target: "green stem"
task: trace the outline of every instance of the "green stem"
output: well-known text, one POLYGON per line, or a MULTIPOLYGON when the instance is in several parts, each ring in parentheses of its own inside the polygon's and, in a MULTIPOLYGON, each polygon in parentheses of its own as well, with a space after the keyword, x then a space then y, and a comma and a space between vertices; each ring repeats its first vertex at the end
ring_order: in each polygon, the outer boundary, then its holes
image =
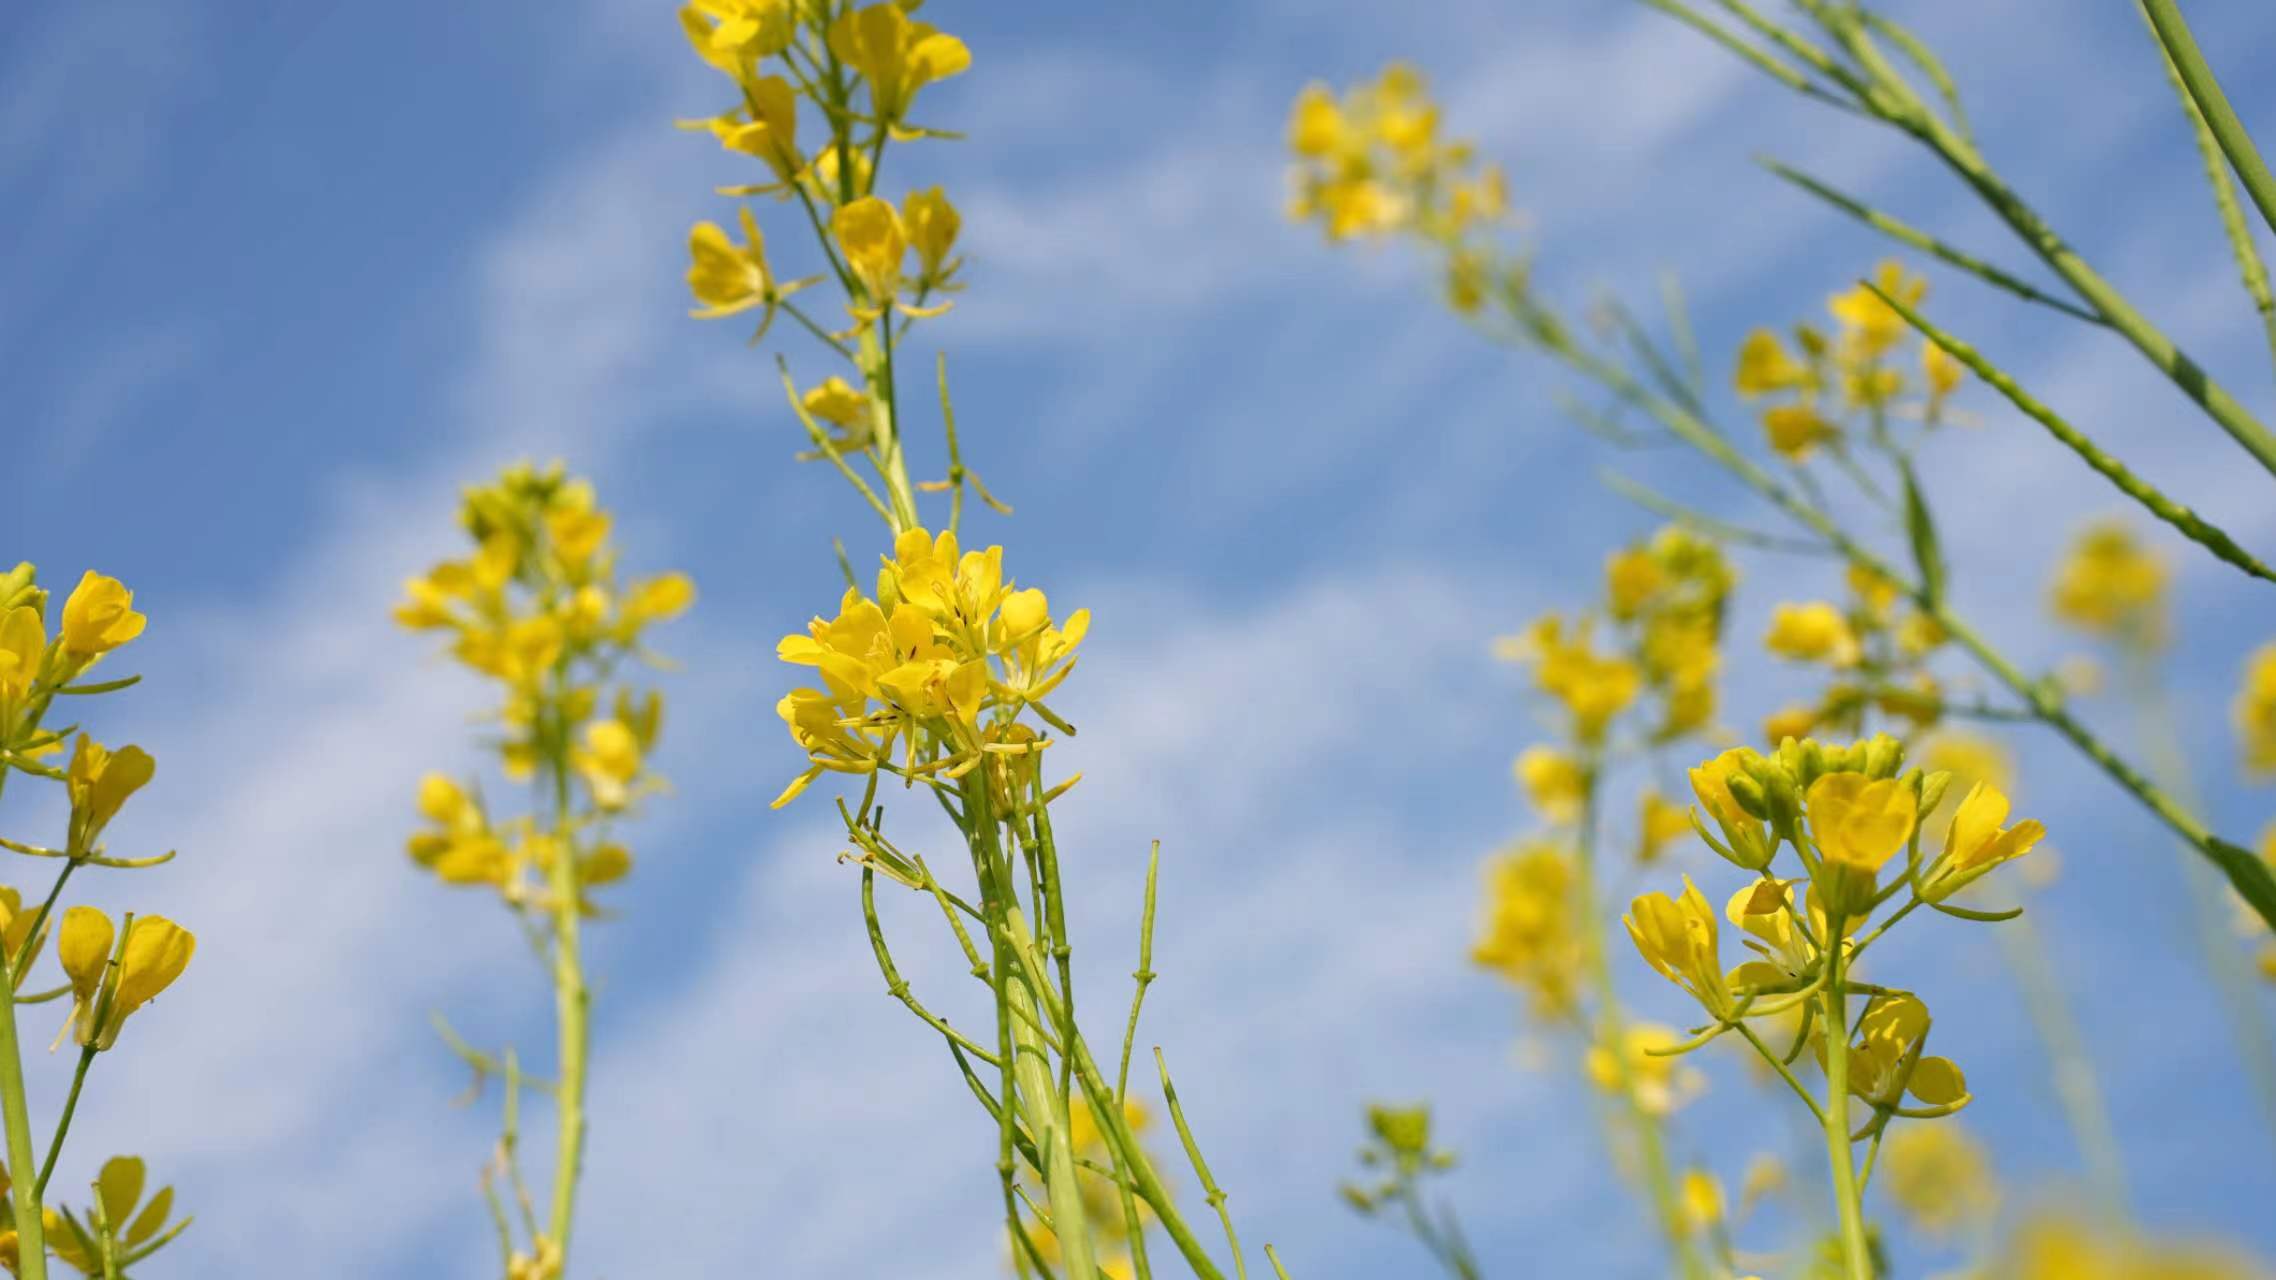
POLYGON ((583 1153, 586 1125, 584 1113, 590 997, 581 965, 579 930, 579 894, 569 827, 569 784, 566 740, 568 729, 565 722, 556 726, 551 772, 553 785, 555 854, 549 877, 554 932, 553 963, 558 1029, 557 1156, 547 1238, 558 1248, 559 1274, 567 1274, 572 1218, 583 1153))
POLYGON ((43 1197, 71 1123, 88 1072, 97 1050, 92 1044, 81 1050, 67 1096, 34 1186, 35 1197, 43 1197))
MULTIPOLYGON (((999 1012, 1010 1023, 1016 1103, 1041 1160, 1054 1231, 1067 1280, 1097 1280, 1088 1215, 1077 1179, 1067 1103, 1054 1086, 1050 1049, 1039 1027, 1048 1023, 1057 1024, 1047 999, 1048 978, 1028 961, 1033 942, 1017 899, 1010 866, 992 804, 987 768, 974 769, 962 782, 966 834, 981 865, 984 892, 1011 947, 999 949, 998 963, 1008 999, 1024 1002, 1025 1008, 1006 1007, 999 1012), (1002 949, 1019 951, 1016 964, 1001 954, 1002 949)), ((1103 1132, 1108 1120, 1098 1117, 1103 1132)))
MULTIPOLYGON (((1848 1028, 1842 958, 1837 947, 1826 954, 1831 971, 1820 998, 1826 1050, 1826 1075, 1828 1090, 1823 1126, 1833 1183, 1845 1280, 1875 1280, 1864 1224, 1860 1190, 1854 1163, 1849 1121, 1848 1028)), ((1832 936, 1840 936, 1839 921, 1833 921, 1832 936)))
POLYGON ((2244 127, 2227 100, 2213 72, 2200 51, 2174 0, 2141 0, 2145 10, 2189 94, 2269 227, 2276 230, 2276 176, 2271 175, 2244 127))
POLYGON ((46 1251, 41 1200, 37 1187, 25 1185, 26 1174, 39 1167, 34 1155, 14 1007, 13 967, 0 969, 0 1124, 4 1124, 8 1166, 12 1173, 11 1197, 19 1250, 18 1280, 46 1280, 46 1251))

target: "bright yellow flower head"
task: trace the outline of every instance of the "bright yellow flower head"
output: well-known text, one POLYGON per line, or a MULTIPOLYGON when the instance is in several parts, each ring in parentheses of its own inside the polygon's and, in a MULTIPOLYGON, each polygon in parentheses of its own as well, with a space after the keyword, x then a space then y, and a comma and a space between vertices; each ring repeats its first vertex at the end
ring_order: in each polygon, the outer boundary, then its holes
POLYGON ((136 638, 143 632, 147 617, 131 608, 133 594, 120 581, 88 570, 67 600, 63 609, 60 637, 64 650, 75 657, 88 658, 102 655, 136 638))
POLYGON ((1734 380, 1738 393, 1749 399, 1783 391, 1807 389, 1813 378, 1809 366, 1793 359, 1775 333, 1769 329, 1759 328, 1750 332, 1740 348, 1734 380))
POLYGON ((870 87, 873 116, 893 127, 904 119, 916 93, 926 85, 961 74, 970 67, 971 55, 963 42, 924 23, 911 20, 897 3, 880 3, 846 13, 831 24, 828 35, 830 52, 857 72, 870 87))
POLYGON ((1716 912, 1686 875, 1683 895, 1674 899, 1661 892, 1637 896, 1623 922, 1643 957, 1660 973, 1690 993, 1713 1017, 1727 1017, 1733 1004, 1718 957, 1716 912))
POLYGON ((1872 874, 1905 847, 1915 827, 1918 799, 1913 783, 1901 778, 1869 778, 1866 774, 1846 771, 1823 774, 1808 787, 1805 800, 1811 838, 1824 860, 1872 874))
MULTIPOLYGON (((1829 299, 1828 309, 1841 326, 1848 354, 1858 360, 1878 359, 1901 340, 1909 327, 1902 317, 1862 284, 1829 299)), ((1900 262, 1890 258, 1877 265, 1874 282, 1881 290, 1909 307, 1917 308, 1926 296, 1927 284, 1924 278, 1906 272, 1900 262)))
POLYGON ((1553 822, 1570 822, 1579 816, 1586 780, 1580 763, 1569 754, 1538 744, 1523 751, 1515 762, 1514 771, 1530 802, 1545 818, 1553 822))
POLYGON ((1576 872, 1570 855, 1556 846, 1536 841, 1497 856, 1486 867, 1487 909, 1485 922, 1472 956, 1474 963, 1498 973, 1530 993, 1536 1014, 1551 1019, 1566 1017, 1576 1009, 1583 962, 1583 941, 1575 926, 1576 872))
POLYGON ((1799 661, 1822 663, 1837 667, 1853 666, 1861 656, 1859 642, 1848 620, 1836 605, 1819 601, 1800 604, 1784 603, 1775 606, 1770 629, 1764 639, 1765 648, 1775 655, 1799 661))
POLYGON ((902 265, 908 246, 901 220, 893 205, 877 196, 866 196, 840 208, 833 216, 832 231, 847 265, 863 285, 870 315, 892 304, 902 279, 902 265))
POLYGON ((1342 155, 1359 143, 1330 89, 1324 85, 1315 83, 1304 87, 1293 104, 1288 129, 1288 145, 1294 154, 1309 159, 1331 159, 1342 155))
POLYGON ((2024 855, 2045 836, 2045 828, 2036 820, 2026 820, 2009 827, 2003 825, 2011 806, 2006 796, 1986 782, 1976 781, 1952 817, 1944 852, 1928 867, 1921 884, 1921 895, 1931 901, 1942 901, 2002 863, 2024 855))
POLYGON ((2091 525, 2075 539, 2052 584, 2049 603, 2056 617, 2081 631, 2135 645, 2153 646, 2162 642, 2168 570, 2164 560, 2144 544, 2130 527, 2114 520, 2091 525))
POLYGON ((114 971, 110 963, 117 933, 102 911, 83 905, 66 910, 58 939, 58 957, 71 983, 74 999, 72 1023, 76 1042, 85 1047, 110 1049, 126 1019, 173 983, 186 968, 195 950, 195 937, 163 916, 140 917, 131 922, 114 971))
POLYGON ((2251 773, 2264 775, 2276 771, 2276 642, 2258 648, 2248 660, 2242 684, 2232 706, 2232 716, 2241 745, 2246 769, 2251 773))
POLYGON ((799 286, 778 284, 766 259, 763 235, 747 206, 738 212, 746 243, 736 245, 722 228, 708 221, 698 223, 690 233, 691 264, 686 276, 691 293, 703 305, 689 313, 696 318, 718 318, 764 307, 761 333, 770 322, 781 300, 799 286))
POLYGON ((796 31, 793 0, 695 0, 678 12, 684 29, 696 53, 721 71, 748 84, 752 66, 757 60, 784 52, 796 31))
POLYGON ((129 745, 113 752, 81 733, 67 772, 67 788, 72 808, 70 830, 73 850, 82 853, 92 850, 98 838, 128 798, 154 777, 155 761, 141 748, 129 745))
POLYGON ((806 164, 797 146, 797 97, 790 83, 781 76, 770 75, 750 80, 744 87, 746 105, 741 111, 708 122, 708 126, 726 149, 750 155, 765 161, 779 183, 788 184, 802 172, 806 164))
MULTIPOLYGON (((1746 777, 1744 763, 1750 753, 1740 747, 1724 751, 1688 771, 1688 779, 1695 796, 1724 838, 1719 845, 1709 837, 1710 846, 1721 856, 1746 869, 1759 870, 1767 866, 1776 852, 1777 842, 1763 820, 1749 813, 1732 792, 1732 780, 1746 777)), ((1708 838, 1702 825, 1702 838, 1708 838)))
POLYGON ((961 228, 961 216, 939 186, 924 190, 913 190, 903 199, 902 220, 911 246, 917 253, 919 264, 919 280, 923 286, 937 289, 952 278, 961 261, 951 256, 961 228))
POLYGON ((1818 445, 1838 436, 1838 428, 1807 401, 1769 407, 1762 412, 1762 422, 1767 440, 1775 451, 1792 461, 1799 462, 1808 458, 1818 445))
POLYGON ((39 611, 27 605, 19 605, 0 612, 0 730, 8 729, 12 718, 6 710, 9 704, 23 702, 37 679, 47 650, 46 634, 39 611))
POLYGON ((625 597, 620 612, 620 620, 627 626, 636 630, 653 622, 670 620, 687 611, 694 603, 696 590, 688 575, 675 571, 636 581, 625 597))
POLYGON ((1808 736, 1817 725, 1818 715, 1816 710, 1808 706, 1790 705, 1773 713, 1764 719, 1763 734, 1765 741, 1775 744, 1790 738, 1800 739, 1808 736))
POLYGON ((1681 1181, 1680 1194, 1684 1219, 1690 1230, 1699 1233, 1710 1231, 1724 1220, 1726 1213, 1725 1198, 1720 1181, 1707 1169, 1693 1168, 1686 1171, 1681 1181))
POLYGON ((1664 587, 1667 577, 1659 561, 1648 546, 1627 548, 1608 555, 1606 563, 1606 591, 1608 611, 1613 618, 1624 621, 1634 618, 1651 598, 1664 587))
MULTIPOLYGON (((1964 1076, 1956 1065, 1941 1057, 1923 1056, 1921 1051, 1931 1024, 1926 1005, 1912 994, 1877 997, 1859 1022, 1856 1039, 1849 1047, 1850 1092, 1876 1106, 1899 1106, 1907 1093, 1920 1105, 1957 1109, 1969 1099, 1964 1076)), ((1822 1033, 1814 1038, 1821 1060, 1825 1051, 1822 1033)))
POLYGON ((611 718, 592 721, 586 727, 584 748, 575 755, 575 764, 591 789, 596 806, 605 811, 621 809, 629 802, 631 784, 640 776, 642 768, 641 743, 631 727, 621 720, 611 718))

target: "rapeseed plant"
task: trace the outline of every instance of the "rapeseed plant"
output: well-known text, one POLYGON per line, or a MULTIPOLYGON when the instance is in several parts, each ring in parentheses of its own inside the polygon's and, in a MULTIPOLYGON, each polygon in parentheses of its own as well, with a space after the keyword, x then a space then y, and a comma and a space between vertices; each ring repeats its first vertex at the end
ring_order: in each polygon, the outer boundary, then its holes
POLYGON ((0 1267, 27 1280, 45 1280, 51 1255, 84 1274, 115 1280, 179 1236, 190 1220, 173 1221, 171 1187, 140 1206, 146 1166, 138 1157, 120 1156, 106 1163, 92 1184, 96 1198, 84 1212, 56 1205, 45 1194, 97 1057, 115 1048, 128 1021, 181 978, 197 949, 194 934, 163 916, 127 914, 116 924, 98 908, 75 904, 57 913, 64 888, 78 868, 142 869, 172 860, 173 852, 141 857, 114 856, 103 839, 129 800, 155 778, 155 760, 139 746, 106 747, 75 726, 53 727, 46 722, 60 696, 72 702, 133 687, 141 677, 86 679, 98 665, 143 634, 148 618, 133 608, 133 593, 120 581, 88 570, 57 609, 28 562, 0 577, 0 791, 12 773, 61 784, 69 807, 60 848, 0 836, 0 849, 62 863, 36 909, 14 886, 0 886, 0 1125, 5 1135, 5 1169, 0 1169, 0 1267), (73 1005, 55 1041, 71 1040, 79 1049, 68 1090, 43 1155, 33 1142, 16 1010, 69 995, 73 1005), (33 994, 22 989, 52 927, 66 984, 33 994))
MULTIPOLYGON (((860 573, 840 549, 846 588, 833 607, 781 641, 777 655, 806 676, 776 707, 804 763, 773 801, 785 807, 828 778, 857 789, 835 801, 859 880, 866 927, 888 991, 939 1037, 996 1131, 995 1166, 1015 1270, 1070 1279, 1153 1275, 1146 1237, 1157 1226, 1195 1276, 1224 1274, 1189 1225, 1140 1136, 1150 1112, 1129 1094, 1129 1071, 1150 965, 1156 861, 1149 867, 1136 983, 1118 1062, 1102 1065, 1076 1015, 1065 874, 1051 812, 1081 775, 1053 775, 1052 747, 1075 732, 1050 702, 1074 671, 1091 619, 1013 577, 1018 561, 999 545, 967 546, 962 526, 967 494, 1008 515, 962 457, 943 359, 937 369, 948 473, 940 481, 912 481, 904 434, 910 413, 896 365, 912 327, 941 318, 963 286, 959 211, 940 185, 891 198, 883 184, 896 146, 955 137, 929 124, 938 87, 972 68, 972 53, 958 37, 912 15, 915 5, 814 0, 700 0, 679 15, 695 52, 732 85, 733 101, 716 117, 684 123, 763 166, 757 181, 720 188, 722 196, 783 206, 812 274, 788 276, 750 203, 736 209, 740 238, 707 221, 691 231, 688 282, 699 319, 758 313, 757 337, 786 315, 815 343, 830 372, 801 378, 778 356, 784 395, 810 446, 800 459, 828 462, 886 527, 875 571, 860 573), (931 900, 990 999, 995 1026, 972 1035, 927 1007, 897 968, 874 900, 879 875, 931 900), (953 882, 885 825, 885 780, 926 792, 951 821, 970 880, 953 882), (920 513, 922 494, 947 494, 945 521, 920 513), (832 290, 842 322, 814 299, 832 290)), ((1222 1191, 1209 1173, 1157 1048, 1163 1104, 1241 1275, 1247 1270, 1222 1191)))
POLYGON ((582 965, 581 924, 603 911, 593 894, 626 878, 633 860, 615 825, 664 784, 646 763, 661 730, 661 696, 634 688, 623 669, 634 660, 654 660, 645 640, 650 627, 682 614, 694 601, 694 584, 679 572, 627 579, 619 571, 609 517, 588 482, 568 476, 559 463, 542 469, 523 464, 463 493, 458 520, 473 549, 410 580, 394 618, 405 628, 447 636, 449 656, 499 686, 489 747, 503 780, 532 788, 528 811, 511 816, 472 779, 431 772, 420 781, 415 803, 424 824, 406 844, 412 860, 445 884, 495 892, 548 974, 555 996, 557 1077, 547 1082, 524 1074, 516 1051, 478 1052, 437 1020, 446 1039, 482 1081, 496 1075, 504 1089, 504 1128, 481 1178, 507 1280, 556 1280, 566 1273, 584 1146, 590 988, 582 965), (542 1218, 524 1177, 518 1145, 520 1096, 525 1086, 553 1098, 559 1131, 553 1183, 542 1218))

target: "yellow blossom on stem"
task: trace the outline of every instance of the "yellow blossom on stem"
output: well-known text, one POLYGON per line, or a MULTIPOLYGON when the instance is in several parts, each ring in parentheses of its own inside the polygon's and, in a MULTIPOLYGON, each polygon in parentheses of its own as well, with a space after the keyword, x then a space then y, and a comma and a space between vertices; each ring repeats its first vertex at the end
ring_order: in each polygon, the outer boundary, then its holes
POLYGON ((1820 601, 1800 604, 1783 603, 1774 607, 1770 628, 1763 641, 1765 648, 1775 655, 1799 661, 1816 662, 1838 667, 1854 665, 1860 658, 1860 645, 1854 630, 1839 608, 1829 602, 1820 601))
POLYGON ((921 289, 938 289, 951 280, 962 261, 951 256, 961 228, 961 216, 939 186, 924 190, 913 190, 903 199, 902 220, 910 244, 917 254, 919 267, 918 284, 921 289))
MULTIPOLYGON (((1828 299, 1828 310, 1842 327, 1845 347, 1853 358, 1869 360, 1880 356, 1896 345, 1910 329, 1905 319, 1862 284, 1828 299)), ((1873 281, 1882 291, 1915 309, 1926 298, 1927 280, 1907 272, 1900 262, 1890 258, 1877 265, 1873 281)))
POLYGON ((27 605, 19 605, 0 612, 0 733, 10 728, 14 717, 9 708, 24 701, 38 678, 47 650, 47 638, 39 611, 27 605))
POLYGON ((2003 826, 2011 804, 2001 791, 1981 780, 1974 783, 1953 815, 1943 853, 1925 870, 1920 887, 1921 896, 1932 902, 1943 901, 2000 864, 2024 855, 2045 836, 2044 826, 2036 820, 2026 820, 2011 826, 2003 826))
POLYGON ((1667 800, 1657 788, 1645 788, 1640 795, 1639 804, 1637 861, 1641 864, 1648 865, 1657 861, 1671 843, 1692 830, 1688 809, 1667 800))
POLYGON ((1778 843, 1763 819, 1741 803, 1733 789, 1734 780, 1742 787, 1750 782, 1744 766, 1750 753, 1741 747, 1726 751, 1687 771, 1688 779, 1696 798, 1720 831, 1723 840, 1717 842, 1695 818, 1694 827, 1716 853, 1747 870, 1760 870, 1770 863, 1778 843))
POLYGON ((750 67, 757 60, 784 52, 795 32, 796 18, 793 0, 694 0, 678 12, 683 28, 696 52, 721 71, 740 80, 747 79, 750 67))
POLYGON ((1822 774, 1804 793, 1811 842, 1821 862, 1816 869, 1816 887, 1845 919, 1857 915, 1873 895, 1878 870, 1910 842, 1915 830, 1918 805, 1917 785, 1910 779, 1870 777, 1863 773, 1845 771, 1822 774))
POLYGON ((133 594, 118 580, 87 570, 64 604, 59 638, 66 653, 82 659, 98 657, 137 638, 144 631, 146 616, 131 609, 133 594))
POLYGON ((893 303, 902 278, 902 266, 908 245, 900 217, 890 203, 876 196, 865 196, 838 209, 832 219, 832 231, 848 267, 862 284, 868 307, 861 314, 872 317, 893 303))
POLYGON ((195 937, 166 918, 153 915, 132 920, 112 966, 115 932, 109 918, 96 908, 81 905, 66 910, 58 938, 58 957, 70 980, 74 999, 72 1025, 75 1041, 84 1047, 110 1049, 126 1019, 172 984, 186 968, 195 950, 195 937))
POLYGON ((1773 406, 1764 410, 1761 419, 1768 442, 1775 451, 1794 462, 1800 462, 1808 458, 1819 444, 1836 438, 1840 431, 1808 401, 1792 404, 1773 406))
POLYGON ((1735 388, 1742 397, 1753 398, 1784 391, 1806 389, 1811 385, 1812 375, 1808 365, 1794 359, 1774 331, 1759 327, 1749 333, 1741 346, 1734 375, 1735 388))
POLYGON ((760 331, 763 335, 782 300, 803 284, 779 285, 765 256, 764 237, 747 206, 738 212, 746 242, 737 246, 720 226, 708 221, 697 223, 690 235, 691 264, 686 277, 691 293, 703 305, 689 313, 696 318, 719 318, 758 308, 764 308, 760 331))
POLYGON ((112 752, 81 733, 65 778, 71 804, 70 845, 74 853, 88 853, 128 798, 151 780, 155 771, 155 760, 140 748, 131 745, 112 752))
MULTIPOLYGON (((743 86, 745 105, 739 112, 704 122, 725 148, 764 160, 777 179, 778 185, 764 190, 779 193, 805 169, 805 162, 797 146, 797 99, 791 84, 781 76, 771 75, 751 79, 743 86)), ((756 188, 739 194, 761 194, 756 188)))
POLYGON ((1549 747, 1537 745, 1526 749, 1515 761, 1514 771, 1530 802, 1543 816, 1553 822, 1571 822, 1579 816, 1586 783, 1585 771, 1579 761, 1568 754, 1549 747))
POLYGON ((1574 1014, 1582 980, 1583 942, 1575 917, 1574 898, 1577 873, 1569 853, 1554 845, 1534 841, 1493 858, 1486 866, 1486 912, 1484 926, 1472 953, 1473 962, 1497 973, 1530 993, 1537 1015, 1555 1020, 1574 1014))
POLYGON ((1653 968, 1691 994, 1715 1018, 1730 1016, 1732 1000, 1719 960, 1715 911, 1687 875, 1680 898, 1654 892, 1635 898, 1623 923, 1641 954, 1653 968))
MULTIPOLYGON (((960 74, 970 67, 971 55, 962 41, 927 24, 911 20, 897 3, 879 3, 843 14, 832 23, 828 32, 829 51, 856 71, 869 86, 874 117, 891 128, 904 120, 915 94, 926 85, 960 74)), ((896 137, 909 135, 895 127, 896 137)))
POLYGON ((2168 571, 2164 560, 2148 548, 2128 525, 2113 520, 2090 525, 2077 536, 2056 573, 2050 592, 2050 607, 2057 618, 2081 631, 2135 645, 2153 646, 2163 641, 2163 617, 2168 571))

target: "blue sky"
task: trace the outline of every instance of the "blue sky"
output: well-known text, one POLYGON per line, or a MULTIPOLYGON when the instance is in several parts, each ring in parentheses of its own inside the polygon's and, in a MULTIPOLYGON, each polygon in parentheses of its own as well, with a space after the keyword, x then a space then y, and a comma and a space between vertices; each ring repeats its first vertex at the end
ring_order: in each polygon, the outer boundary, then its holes
MULTIPOLYGON (((474 1188, 492 1113, 448 1105, 463 1080, 425 1025, 436 1008, 480 1041, 545 1044, 544 988, 492 904, 426 883, 400 855, 417 774, 472 763, 466 721, 483 694, 385 622, 401 578, 451 550, 455 488, 518 456, 561 457, 598 480, 631 566, 687 568, 704 594, 667 646, 685 660, 661 762, 676 788, 632 834, 642 866, 594 944, 600 1043, 584 1274, 994 1275, 991 1140, 926 1033, 882 994, 823 806, 764 807, 797 762, 775 719, 774 639, 836 599, 829 537, 870 555, 868 517, 827 473, 797 466, 770 351, 821 367, 786 329, 755 354, 739 329, 685 319, 684 234, 732 171, 714 148, 669 126, 722 100, 662 5, 585 2, 381 7, 141 3, 25 9, 0 20, 0 381, 10 392, 0 558, 124 577, 153 622, 132 656, 148 682, 102 707, 98 731, 149 745, 163 766, 113 843, 184 850, 172 867, 90 885, 98 902, 163 909, 200 932, 198 964, 101 1067, 59 1177, 74 1185, 111 1151, 143 1151, 200 1218, 161 1274, 476 1276, 495 1270, 474 1188)), ((1085 1001, 1119 1009, 1147 841, 1164 840, 1162 925, 1149 1020, 1249 1242, 1274 1241, 1306 1280, 1417 1274, 1409 1248, 1334 1202, 1367 1098, 1432 1096, 1466 1167, 1451 1189, 1497 1275, 1653 1273, 1570 1069, 1524 1067, 1513 998, 1466 965, 1480 858, 1526 826, 1507 761, 1542 730, 1489 639, 1591 590, 1603 551, 1651 525, 1588 479, 1608 460, 1736 514, 1744 500, 1679 456, 1612 458, 1554 414, 1555 370, 1481 346, 1444 315, 1398 253, 1334 252, 1280 219, 1284 106, 1307 79, 1349 80, 1405 55, 1431 70, 1456 122, 1508 165, 1552 290, 1648 292, 1662 267, 1682 273, 1718 366, 1748 326, 1803 317, 1884 250, 1747 163, 1772 152, 2011 263, 2001 231, 1900 140, 1795 102, 1638 5, 1170 4, 1025 12, 936 1, 927 15, 969 40, 974 71, 926 94, 926 115, 971 140, 909 149, 893 185, 944 182, 965 211, 971 292, 927 333, 950 356, 968 457, 1019 513, 976 522, 1020 578, 1097 615, 1068 707, 1085 784, 1067 804, 1085 1001)), ((2172 100, 2127 6, 2025 1, 1897 7, 1954 65, 1989 153, 2136 300, 2264 410, 2276 394, 2172 100)), ((2067 870, 2038 917, 2103 1062, 2145 1217, 2275 1247, 2276 1144, 2231 1091, 2236 1064, 2190 954, 2175 854, 2160 832, 2048 739, 2022 736, 2025 804, 2047 818, 2067 870)), ((2122 348, 1935 272, 1934 308, 2157 480, 2258 548, 2276 545, 2263 479, 2122 348)), ((2039 615, 2039 585, 2080 513, 2115 509, 2107 490, 1980 392, 1985 428, 1929 467, 1968 613, 2034 665, 2073 650, 2039 615)), ((1938 1045, 1969 1067, 1981 1128, 2019 1182, 2055 1188, 2075 1164, 2020 1008, 1986 932, 1943 921, 1885 953, 1938 1008, 1938 1045)), ((2236 777, 2224 709, 2242 654, 2276 632, 2276 608, 2175 547, 2185 627, 2174 660, 2186 741, 2221 829, 2250 836, 2276 808, 2236 777)), ((1680 1143, 1732 1176, 1762 1141, 1746 1084, 1723 1071, 1680 1143)), ((2245 0, 2203 0, 2190 15, 2222 68, 2248 68, 2276 34, 2276 12, 2245 0)), ((1749 560, 1736 633, 1828 584, 1816 566, 1749 560)), ((921 913, 894 915, 906 968, 951 1008, 957 974, 921 913)), ((1730 696, 1740 725, 1803 688, 1804 676, 1747 663, 1730 696)), ((2231 72, 2247 120, 2276 132, 2276 91, 2231 72)), ((1637 981, 1646 1010, 1683 1017, 1671 989, 1637 981)), ((11 835, 53 815, 11 791, 11 835)), ((34 1067, 51 1106, 61 1060, 34 1067)))

